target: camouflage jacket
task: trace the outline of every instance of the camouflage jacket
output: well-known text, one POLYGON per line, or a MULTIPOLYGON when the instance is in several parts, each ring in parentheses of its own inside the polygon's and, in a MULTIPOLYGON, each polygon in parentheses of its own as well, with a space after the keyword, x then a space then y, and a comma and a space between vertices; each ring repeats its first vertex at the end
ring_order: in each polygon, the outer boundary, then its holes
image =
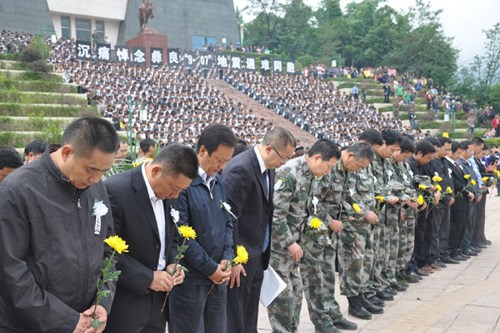
MULTIPOLYGON (((308 166, 305 156, 290 160, 276 172, 274 191, 274 201, 273 228, 272 232, 273 242, 273 249, 283 251, 295 242, 300 243, 302 237, 305 230, 308 229, 308 223, 314 216, 323 221, 327 220, 327 212, 322 202, 321 195, 322 188, 326 187, 330 182, 330 176, 318 178, 313 175, 308 166)), ((319 230, 327 232, 328 228, 324 222, 319 230)))

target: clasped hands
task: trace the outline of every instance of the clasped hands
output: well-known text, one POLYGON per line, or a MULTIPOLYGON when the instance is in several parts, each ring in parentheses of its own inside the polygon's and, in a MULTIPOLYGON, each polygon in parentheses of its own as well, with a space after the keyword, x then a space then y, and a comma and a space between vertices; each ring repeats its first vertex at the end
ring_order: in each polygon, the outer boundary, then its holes
POLYGON ((184 271, 180 265, 171 264, 166 267, 166 270, 158 271, 154 271, 153 279, 149 287, 150 290, 161 292, 167 292, 171 291, 174 286, 181 284, 184 280, 185 275, 184 271), (172 274, 168 272, 175 272, 172 274))

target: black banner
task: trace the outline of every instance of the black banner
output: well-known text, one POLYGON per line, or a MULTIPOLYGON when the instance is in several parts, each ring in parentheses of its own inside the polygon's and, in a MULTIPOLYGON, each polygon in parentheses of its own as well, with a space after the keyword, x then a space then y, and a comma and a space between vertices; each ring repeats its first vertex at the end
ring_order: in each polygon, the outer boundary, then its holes
POLYGON ((129 52, 127 46, 122 45, 118 46, 119 45, 115 46, 115 57, 117 62, 127 62, 131 59, 130 58, 129 52))
POLYGON ((168 49, 168 65, 171 67, 176 66, 180 66, 181 64, 181 57, 180 50, 178 49, 168 49))
POLYGON ((207 52, 201 52, 200 55, 199 61, 201 68, 211 68, 213 64, 212 54, 211 54, 207 52))
POLYGON ((96 51, 97 55, 97 60, 100 61, 108 62, 112 60, 111 57, 111 45, 109 44, 101 43, 97 43, 96 51))
POLYGON ((163 49, 161 48, 150 48, 150 62, 151 66, 155 67, 159 67, 163 65, 164 61, 163 54, 163 49))
POLYGON ((237 56, 232 56, 231 59, 231 68, 234 70, 241 70, 242 68, 242 61, 241 57, 237 56))
POLYGON ((146 49, 143 47, 133 47, 132 51, 133 63, 137 65, 142 65, 146 63, 146 49))
POLYGON ((256 59, 252 57, 247 57, 246 60, 246 70, 251 72, 255 72, 256 70, 256 59))
POLYGON ((287 66, 286 70, 287 68, 287 73, 290 74, 295 74, 295 66, 294 62, 290 62, 290 61, 285 65, 287 66))
POLYGON ((90 60, 91 58, 91 42, 89 41, 78 41, 77 39, 76 44, 76 58, 79 60, 90 60))
POLYGON ((275 74, 279 74, 283 72, 282 65, 282 60, 280 59, 274 59, 273 62, 273 73, 275 74))
POLYGON ((271 70, 270 58, 268 57, 262 57, 260 58, 261 62, 260 70, 263 75, 267 75, 270 74, 271 70))
POLYGON ((222 69, 228 69, 229 65, 227 56, 226 54, 218 53, 217 55, 216 53, 217 68, 222 69))
POLYGON ((184 64, 186 68, 194 68, 196 67, 196 63, 197 61, 195 52, 190 51, 186 51, 184 55, 184 64))

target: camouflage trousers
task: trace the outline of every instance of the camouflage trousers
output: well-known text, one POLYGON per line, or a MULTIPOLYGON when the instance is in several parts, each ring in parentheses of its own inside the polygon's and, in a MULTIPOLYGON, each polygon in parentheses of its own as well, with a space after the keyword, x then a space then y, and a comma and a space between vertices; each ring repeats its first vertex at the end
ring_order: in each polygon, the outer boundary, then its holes
POLYGON ((372 228, 370 224, 365 221, 355 221, 351 222, 344 222, 344 227, 338 237, 338 255, 339 265, 340 287, 341 294, 347 297, 356 296, 364 292, 364 288, 368 281, 369 275, 365 266, 371 267, 372 264, 365 261, 371 261, 371 257, 365 258, 367 244, 372 244, 372 228))
POLYGON ((274 333, 297 333, 300 319, 300 313, 303 294, 303 290, 301 278, 299 270, 299 264, 294 262, 290 254, 286 252, 272 250, 270 261, 270 265, 283 280, 286 284, 286 288, 279 294, 267 308, 269 319, 274 333))
POLYGON ((385 226, 386 220, 385 213, 384 209, 379 215, 380 219, 377 225, 374 226, 373 231, 373 255, 373 265, 368 282, 365 288, 365 294, 369 297, 374 296, 377 292, 385 289, 391 285, 385 278, 382 273, 384 267, 385 259, 385 252, 386 248, 385 243, 386 242, 385 235, 386 230, 385 226))
POLYGON ((400 220, 399 227, 399 246, 398 257, 396 266, 396 270, 399 271, 405 270, 407 266, 411 259, 413 252, 415 232, 415 214, 414 210, 410 209, 406 209, 404 212, 404 218, 400 220))
POLYGON ((287 288, 268 306, 268 315, 274 332, 297 332, 300 316, 300 307, 302 300, 302 289, 306 298, 310 318, 316 329, 321 330, 333 326, 334 322, 340 321, 343 317, 338 303, 335 298, 335 259, 336 255, 335 246, 335 239, 327 244, 323 242, 306 241, 301 244, 304 254, 298 265, 300 273, 299 280, 295 272, 292 279, 290 272, 296 271, 295 264, 288 253, 272 254, 270 264, 282 278, 288 276, 288 281, 284 279, 287 284, 287 288), (298 285, 302 284, 302 288, 298 285))
POLYGON ((388 220, 384 228, 385 243, 385 248, 384 255, 385 253, 384 264, 382 274, 385 280, 390 284, 397 283, 396 276, 396 271, 397 261, 399 250, 399 240, 400 236, 399 229, 399 221, 394 221, 390 222, 390 224, 388 220))

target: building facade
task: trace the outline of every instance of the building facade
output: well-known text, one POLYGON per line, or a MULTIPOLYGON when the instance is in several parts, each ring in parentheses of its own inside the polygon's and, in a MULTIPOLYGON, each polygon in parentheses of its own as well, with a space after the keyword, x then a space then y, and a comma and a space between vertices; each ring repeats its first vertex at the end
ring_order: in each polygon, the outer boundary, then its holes
MULTIPOLYGON (((0 29, 6 30, 48 35, 55 34, 57 38, 73 38, 81 40, 91 41, 94 37, 99 42, 108 42, 113 45, 122 45, 127 41, 140 33, 138 10, 142 0, 14 0, 0 0, 0 29)), ((149 18, 148 27, 168 36, 170 47, 197 49, 209 44, 236 43, 240 41, 233 0, 152 0, 154 18, 149 18)))

